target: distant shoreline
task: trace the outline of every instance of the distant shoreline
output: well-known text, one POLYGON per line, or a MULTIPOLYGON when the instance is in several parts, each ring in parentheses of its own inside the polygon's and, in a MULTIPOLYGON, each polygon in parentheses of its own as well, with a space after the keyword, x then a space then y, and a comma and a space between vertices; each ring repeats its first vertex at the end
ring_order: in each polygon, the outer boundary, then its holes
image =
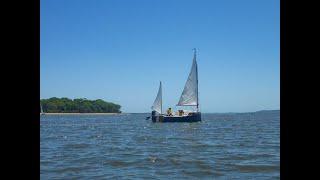
MULTIPOLYGON (((125 112, 127 113, 121 112, 123 113, 43 113, 46 115, 117 115, 134 114, 151 114, 148 112, 137 113, 133 113, 125 112)), ((279 111, 280 113, 280 110, 258 110, 260 111, 250 112, 207 112, 202 114, 235 114, 252 113, 257 113, 270 112, 274 112, 279 111)))
POLYGON ((44 113, 44 115, 118 115, 123 113, 44 113))

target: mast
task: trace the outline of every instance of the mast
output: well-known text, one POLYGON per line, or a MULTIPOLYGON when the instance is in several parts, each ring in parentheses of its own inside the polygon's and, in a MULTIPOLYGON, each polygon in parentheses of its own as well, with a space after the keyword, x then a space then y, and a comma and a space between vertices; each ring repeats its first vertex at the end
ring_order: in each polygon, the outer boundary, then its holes
POLYGON ((161 113, 159 114, 162 114, 162 84, 160 80, 161 95, 161 113))
MULTIPOLYGON (((196 78, 197 92, 197 102, 196 109, 197 107, 197 112, 199 112, 199 103, 198 88, 198 69, 196 65, 196 74, 197 80, 196 78)), ((196 48, 192 49, 194 50, 194 58, 196 61, 196 48)))

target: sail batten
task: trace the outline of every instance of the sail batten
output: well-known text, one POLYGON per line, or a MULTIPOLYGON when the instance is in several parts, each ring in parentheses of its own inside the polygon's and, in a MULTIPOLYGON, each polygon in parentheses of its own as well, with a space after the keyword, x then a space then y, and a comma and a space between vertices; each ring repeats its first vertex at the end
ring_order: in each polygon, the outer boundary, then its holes
POLYGON ((196 57, 196 53, 195 51, 191 69, 183 91, 181 95, 180 99, 177 105, 178 106, 198 106, 198 77, 196 57))
POLYGON ((152 107, 151 108, 152 110, 156 111, 161 114, 162 114, 162 85, 160 80, 160 84, 158 92, 155 100, 152 107))

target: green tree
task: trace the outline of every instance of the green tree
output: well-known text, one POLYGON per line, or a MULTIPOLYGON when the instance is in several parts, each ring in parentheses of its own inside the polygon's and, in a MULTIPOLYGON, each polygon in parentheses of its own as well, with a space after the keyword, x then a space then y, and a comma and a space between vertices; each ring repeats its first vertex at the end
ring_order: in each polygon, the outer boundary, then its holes
POLYGON ((51 113, 121 113, 120 109, 121 107, 120 105, 109 102, 104 101, 100 99, 94 100, 89 100, 84 98, 70 99, 65 97, 61 98, 54 97, 47 99, 41 99, 40 102, 42 106, 44 112, 51 113))

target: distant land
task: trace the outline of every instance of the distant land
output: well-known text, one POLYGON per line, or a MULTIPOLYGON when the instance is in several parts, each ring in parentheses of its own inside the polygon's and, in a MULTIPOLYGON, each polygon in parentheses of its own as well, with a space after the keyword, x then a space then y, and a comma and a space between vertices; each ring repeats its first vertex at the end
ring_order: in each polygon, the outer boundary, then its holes
POLYGON ((85 98, 79 98, 75 99, 63 98, 51 97, 53 98, 46 99, 42 99, 40 100, 40 104, 42 107, 44 113, 121 113, 120 108, 122 107, 119 105, 111 102, 107 102, 103 100, 99 99, 95 100, 89 100, 85 98))
POLYGON ((281 110, 259 110, 261 111, 256 111, 256 113, 270 112, 279 112, 281 110))
POLYGON ((248 112, 231 112, 217 113, 211 113, 214 114, 239 114, 254 113, 278 113, 281 111, 279 110, 258 110, 260 111, 248 112))

